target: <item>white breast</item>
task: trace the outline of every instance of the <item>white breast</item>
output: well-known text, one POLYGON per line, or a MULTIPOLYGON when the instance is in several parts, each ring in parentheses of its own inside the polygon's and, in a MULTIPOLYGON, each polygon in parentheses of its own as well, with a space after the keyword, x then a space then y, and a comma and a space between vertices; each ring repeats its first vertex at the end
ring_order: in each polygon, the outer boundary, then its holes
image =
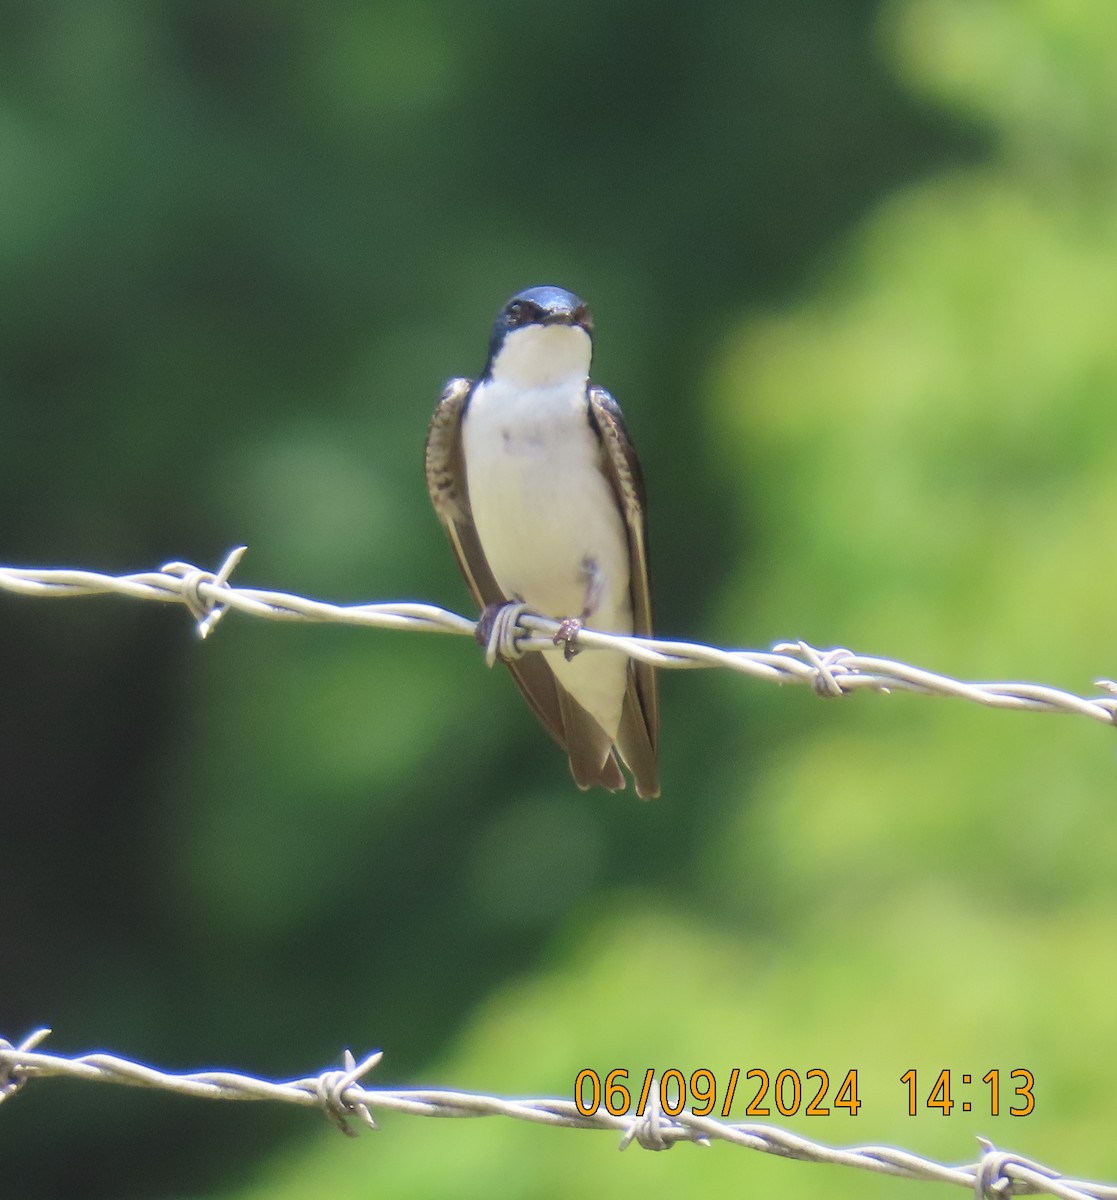
MULTIPOLYGON (((632 633, 627 536, 614 494, 601 468, 603 450, 589 422, 585 372, 544 373, 545 382, 526 387, 522 372, 493 371, 493 378, 476 387, 463 422, 463 445, 470 502, 477 531, 491 570, 505 594, 554 619, 586 615, 586 624, 610 632, 632 633)), ((589 651, 567 663, 559 650, 547 656, 556 676, 614 737, 626 685, 626 664, 622 656, 589 651)), ((536 329, 536 333, 579 334, 569 329, 536 329)))

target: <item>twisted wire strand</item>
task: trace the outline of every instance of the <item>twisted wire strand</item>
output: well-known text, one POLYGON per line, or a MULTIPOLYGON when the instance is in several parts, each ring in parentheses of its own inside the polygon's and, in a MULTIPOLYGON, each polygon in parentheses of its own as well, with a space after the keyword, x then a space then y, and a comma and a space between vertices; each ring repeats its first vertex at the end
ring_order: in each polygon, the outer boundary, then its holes
MULTIPOLYGON (((862 655, 844 648, 820 650, 803 641, 779 643, 768 651, 733 650, 696 643, 606 634, 586 628, 576 635, 579 649, 612 649, 664 669, 726 668, 767 682, 805 684, 821 696, 843 696, 862 689, 885 693, 895 690, 954 697, 990 707, 1025 711, 1070 713, 1108 724, 1117 724, 1117 683, 1106 678, 1094 681, 1101 694, 1084 696, 1049 686, 1025 682, 966 682, 883 657, 862 655)), ((215 573, 181 562, 168 563, 158 571, 116 576, 81 570, 0 567, 0 591, 47 598, 116 594, 136 599, 185 605, 194 619, 200 637, 206 637, 229 610, 264 619, 309 621, 474 636, 477 622, 433 605, 407 602, 338 605, 281 592, 231 586, 228 579, 246 550, 238 546, 215 573)), ((517 606, 500 631, 503 646, 518 652, 552 649, 560 624, 517 606)), ((488 662, 500 656, 490 643, 488 662)))
POLYGON ((0 1037, 0 1105, 33 1080, 55 1077, 154 1089, 209 1100, 282 1102, 320 1110, 346 1134, 354 1134, 348 1120, 357 1117, 367 1128, 378 1129, 372 1111, 388 1111, 423 1117, 458 1118, 494 1116, 565 1128, 609 1130, 621 1134, 620 1150, 635 1142, 649 1150, 667 1150, 682 1140, 708 1147, 717 1140, 787 1159, 835 1165, 898 1177, 954 1184, 990 1200, 1021 1193, 1051 1195, 1066 1200, 1117 1200, 1117 1186, 1067 1178, 1044 1165, 980 1139, 981 1154, 976 1162, 960 1166, 944 1164, 895 1147, 867 1145, 842 1148, 824 1144, 773 1126, 700 1117, 687 1110, 668 1117, 656 1101, 657 1089, 651 1088, 652 1103, 641 1117, 612 1115, 603 1108, 583 1116, 572 1098, 511 1098, 453 1090, 372 1088, 360 1081, 382 1061, 378 1051, 358 1061, 345 1050, 342 1069, 330 1068, 314 1076, 278 1082, 229 1071, 170 1073, 113 1054, 95 1053, 71 1057, 36 1050, 51 1030, 39 1028, 17 1045, 0 1037))
MULTIPOLYGON (((277 1101, 318 1108, 347 1134, 353 1117, 375 1130, 374 1109, 434 1117, 502 1116, 546 1125, 620 1132, 622 1150, 634 1141, 646 1149, 665 1150, 682 1140, 709 1147, 715 1139, 788 1159, 835 1164, 896 1176, 957 1184, 991 1200, 1016 1193, 1045 1194, 1069 1200, 1117 1200, 1117 1186, 1064 1178, 1048 1167, 981 1141, 982 1156, 973 1165, 951 1166, 887 1146, 832 1147, 766 1124, 733 1124, 688 1111, 668 1117, 654 1100, 641 1117, 616 1116, 601 1108, 587 1117, 570 1098, 515 1099, 450 1090, 367 1088, 359 1081, 381 1061, 379 1052, 358 1061, 346 1050, 342 1066, 306 1078, 275 1082, 240 1073, 215 1071, 174 1074, 114 1055, 99 1053, 67 1058, 35 1050, 50 1031, 43 1028, 16 1045, 0 1037, 0 1105, 34 1078, 60 1077, 157 1089, 204 1099, 277 1101)), ((616 650, 666 669, 727 668, 768 682, 806 684, 821 696, 841 696, 863 689, 887 693, 893 689, 955 697, 996 708, 1076 714, 1109 724, 1117 723, 1117 682, 1097 679, 1102 695, 1085 697, 1044 685, 1021 682, 965 682, 885 658, 860 655, 843 648, 819 650, 802 641, 778 644, 769 651, 732 650, 694 643, 620 636, 584 629, 578 635, 578 648, 616 650)), ((300 620, 474 636, 477 622, 432 605, 417 603, 337 605, 277 591, 234 587, 228 581, 246 549, 239 546, 214 573, 177 561, 156 571, 117 576, 82 570, 0 567, 0 591, 49 598, 111 594, 186 606, 204 639, 229 609, 263 619, 300 620)), ((518 653, 552 648, 559 624, 518 607, 501 630, 502 645, 518 653)))

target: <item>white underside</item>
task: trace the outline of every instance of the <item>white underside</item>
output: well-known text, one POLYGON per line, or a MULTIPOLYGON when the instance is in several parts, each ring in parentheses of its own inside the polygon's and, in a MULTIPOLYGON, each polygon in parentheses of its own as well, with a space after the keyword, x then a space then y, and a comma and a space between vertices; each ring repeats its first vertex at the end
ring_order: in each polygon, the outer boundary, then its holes
MULTIPOLYGON (((601 470, 601 447, 588 421, 585 374, 569 373, 532 388, 507 383, 497 376, 476 388, 463 423, 463 445, 470 502, 476 528, 490 568, 505 594, 554 619, 585 616, 586 625, 609 632, 632 633, 628 546, 623 521, 612 491, 601 470)), ((623 655, 590 650, 567 662, 560 647, 545 655, 560 684, 593 716, 612 739, 616 737, 627 681, 627 663, 623 655)), ((546 329, 534 332, 571 335, 571 330, 546 329)))

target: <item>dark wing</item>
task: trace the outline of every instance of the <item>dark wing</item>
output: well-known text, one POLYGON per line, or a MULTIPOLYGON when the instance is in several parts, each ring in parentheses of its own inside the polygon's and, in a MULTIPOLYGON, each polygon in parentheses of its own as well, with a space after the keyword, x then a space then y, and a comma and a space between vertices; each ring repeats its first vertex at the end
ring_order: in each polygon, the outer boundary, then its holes
POLYGON ((449 381, 441 394, 430 424, 425 449, 425 465, 427 486, 435 512, 446 531, 459 566, 476 602, 481 607, 506 600, 489 568, 476 533, 469 503, 461 440, 461 420, 472 389, 472 380, 456 378, 449 381))
MULTIPOLYGON (((602 442, 606 472, 623 512, 629 548, 631 592, 635 635, 652 637, 652 609, 647 564, 645 498, 641 466, 628 436, 621 409, 609 393, 600 387, 591 387, 589 393, 591 418, 602 442)), ((658 686, 654 667, 630 659, 628 684, 617 741, 621 756, 635 777, 637 792, 643 799, 659 795, 657 759, 659 728, 658 686)))
MULTIPOLYGON (((461 441, 461 422, 472 388, 470 379, 452 379, 443 390, 430 424, 425 449, 426 480, 433 507, 448 536, 460 568, 479 607, 508 601, 487 564, 472 518, 461 441)), ((601 749, 584 754, 580 750, 595 744, 604 734, 585 710, 572 702, 564 705, 553 673, 539 653, 531 653, 507 665, 521 693, 549 734, 571 758, 571 767, 580 788, 599 784, 613 791, 624 787, 624 779, 613 757, 601 749), (580 752, 570 756, 570 745, 580 752)))

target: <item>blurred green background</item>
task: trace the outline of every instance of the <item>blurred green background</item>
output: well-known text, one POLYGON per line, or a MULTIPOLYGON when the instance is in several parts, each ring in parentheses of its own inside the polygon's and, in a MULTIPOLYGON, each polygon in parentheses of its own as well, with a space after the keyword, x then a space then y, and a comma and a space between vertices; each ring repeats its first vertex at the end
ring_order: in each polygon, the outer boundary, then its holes
MULTIPOLYGON (((7 0, 0 21, 0 561, 134 571, 180 558, 215 567, 233 544, 250 545, 236 582, 339 601, 424 599, 469 612, 469 601, 425 496, 420 454, 442 380, 481 368, 492 314, 519 287, 555 281, 587 297, 598 320, 596 375, 624 404, 648 479, 657 628, 664 635, 761 648, 789 637, 887 655, 967 678, 1029 678, 1083 692, 1114 667, 1112 530, 1117 504, 1117 8, 1108 0, 921 0, 655 5, 577 0, 558 6, 166 0, 88 4, 7 0)), ((51 1024, 58 1053, 103 1049, 177 1069, 220 1067, 290 1078, 382 1046, 375 1082, 568 1096, 579 1068, 732 1069, 860 1071, 861 1112, 776 1122, 831 1144, 891 1143, 950 1162, 974 1159, 978 1133, 1081 1178, 1117 1178, 1112 1078, 1117 1041, 1117 769, 1113 732, 1079 719, 999 713, 944 699, 862 696, 838 704, 715 671, 664 674, 662 799, 582 793, 512 687, 467 640, 229 619, 202 645, 181 610, 112 599, 49 602, 0 594, 0 1036, 51 1024), (959 1078, 1021 1067, 1035 1073, 1035 1113, 991 1118, 986 1091, 959 1078), (942 1067, 955 1071, 955 1111, 909 1117, 901 1073, 915 1066, 924 1093, 942 1067)), ((349 1144, 311 1113, 43 1081, 0 1108, 0 1177, 12 1198, 427 1196, 671 1196, 743 1189, 777 1195, 904 1196, 913 1183, 765 1158, 726 1146, 618 1155, 612 1135, 385 1115, 382 1131, 349 1144)))

